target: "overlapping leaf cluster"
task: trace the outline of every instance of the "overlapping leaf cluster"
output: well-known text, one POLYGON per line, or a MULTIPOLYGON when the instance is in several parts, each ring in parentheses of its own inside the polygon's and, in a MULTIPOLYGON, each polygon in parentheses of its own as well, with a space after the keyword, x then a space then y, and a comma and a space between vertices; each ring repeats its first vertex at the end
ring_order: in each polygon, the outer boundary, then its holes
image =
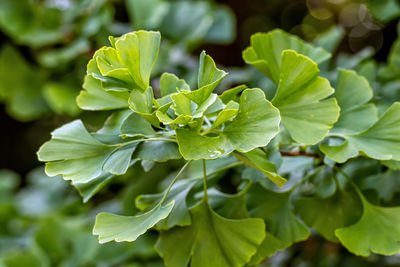
MULTIPOLYGON (((134 216, 125 216, 108 213, 98 213, 93 233, 99 236, 100 243, 111 241, 134 241, 153 227, 160 232, 156 248, 167 266, 233 266, 254 265, 278 251, 309 237, 311 228, 330 241, 341 242, 350 252, 367 257, 371 252, 388 255, 399 252, 400 230, 390 222, 399 222, 399 207, 382 206, 366 197, 364 191, 372 188, 388 200, 396 192, 377 186, 377 177, 359 178, 357 171, 363 171, 365 160, 372 162, 382 170, 382 164, 397 167, 399 159, 400 103, 394 103, 380 114, 373 100, 373 91, 367 79, 353 70, 337 69, 337 75, 321 72, 318 65, 330 60, 331 54, 322 48, 311 45, 280 30, 252 35, 250 46, 243 53, 244 60, 258 69, 275 84, 275 94, 267 97, 262 89, 240 85, 217 95, 214 91, 228 73, 217 68, 212 58, 203 51, 200 56, 196 86, 170 73, 161 74, 158 87, 151 79, 151 73, 157 59, 161 37, 159 32, 145 31, 130 32, 118 38, 110 37, 111 46, 99 49, 88 64, 83 88, 77 100, 78 105, 85 110, 115 110, 101 129, 90 133, 79 119, 67 124, 52 132, 52 139, 44 144, 38 152, 39 160, 46 162, 46 173, 51 176, 60 175, 73 183, 86 202, 116 176, 124 174, 133 164, 140 163, 146 171, 159 162, 176 160, 180 163, 186 162, 175 177, 167 177, 163 192, 156 194, 143 194, 136 199, 136 207, 142 211, 134 216), (218 183, 228 168, 240 177, 236 195, 222 192, 218 183)), ((389 181, 394 175, 390 169, 384 176, 389 181)))

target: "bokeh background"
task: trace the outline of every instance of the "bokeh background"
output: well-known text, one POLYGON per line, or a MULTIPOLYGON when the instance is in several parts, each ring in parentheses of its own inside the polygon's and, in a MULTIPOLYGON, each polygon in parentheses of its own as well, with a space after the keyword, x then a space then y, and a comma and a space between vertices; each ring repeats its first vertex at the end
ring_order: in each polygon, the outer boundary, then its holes
MULTIPOLYGON (((80 116, 90 130, 99 128, 109 114, 108 112, 83 112, 76 106, 75 99, 81 89, 87 63, 97 49, 108 44, 108 35, 117 36, 137 29, 160 30, 163 40, 154 77, 165 71, 176 73, 189 81, 195 81, 198 56, 205 49, 222 68, 230 72, 220 89, 225 89, 242 82, 268 87, 256 70, 244 64, 241 51, 249 45, 251 35, 256 32, 264 32, 277 28, 281 28, 306 40, 323 46, 333 52, 337 65, 357 69, 383 64, 387 61, 397 36, 400 13, 400 0, 353 1, 349 0, 223 0, 219 1, 127 0, 0 0, 0 7, 0 186, 0 266, 163 266, 152 246, 155 239, 151 234, 132 244, 109 244, 100 246, 91 234, 93 219, 98 210, 119 208, 134 213, 133 200, 140 193, 155 191, 152 185, 174 168, 174 163, 162 164, 155 170, 144 172, 139 165, 135 167, 88 203, 84 204, 74 188, 60 178, 48 178, 36 156, 39 146, 49 138, 52 130, 80 116), (132 183, 131 177, 135 178, 135 187, 132 183)), ((400 266, 400 256, 385 257, 374 255, 366 259, 352 255, 339 245, 325 240, 314 234, 309 240, 297 244, 285 251, 280 252, 264 263, 264 266, 400 266)), ((391 95, 399 95, 400 85, 396 80, 391 86, 391 95)), ((153 86, 157 87, 156 77, 153 86)))

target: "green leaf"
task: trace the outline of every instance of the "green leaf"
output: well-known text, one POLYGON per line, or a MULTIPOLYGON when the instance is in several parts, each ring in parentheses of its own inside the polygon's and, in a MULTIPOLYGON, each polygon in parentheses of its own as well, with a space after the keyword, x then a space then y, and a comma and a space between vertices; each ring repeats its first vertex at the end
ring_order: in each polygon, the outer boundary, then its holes
POLYGON ((119 53, 121 62, 125 65, 138 88, 143 91, 149 87, 149 84, 151 72, 157 57, 160 44, 161 37, 159 32, 147 31, 136 31, 124 35, 116 40, 115 45, 116 49, 119 53))
POLYGON ((71 86, 65 85, 61 83, 50 82, 45 85, 43 91, 43 95, 50 107, 55 113, 62 114, 66 114, 73 117, 79 114, 80 110, 76 103, 77 92, 71 86))
POLYGON ((114 240, 117 242, 126 241, 131 242, 136 240, 139 236, 143 234, 161 220, 167 217, 171 211, 174 205, 174 201, 172 201, 165 205, 158 205, 151 210, 143 214, 136 216, 122 216, 109 213, 99 213, 96 217, 96 222, 93 231, 94 234, 99 236, 99 243, 105 243, 114 240))
POLYGON ((169 193, 173 185, 186 168, 190 162, 187 162, 175 177, 163 195, 162 199, 150 210, 145 213, 135 216, 122 216, 109 213, 101 213, 96 216, 96 223, 93 229, 93 234, 98 235, 100 244, 114 240, 118 242, 123 241, 127 241, 131 242, 136 240, 140 236, 159 222, 167 217, 172 211, 175 201, 173 200, 166 204, 164 204, 169 193))
POLYGON ((220 98, 224 104, 228 104, 230 101, 239 102, 240 100, 240 93, 248 87, 245 85, 240 85, 235 87, 224 91, 220 96, 220 98))
POLYGON ((196 104, 200 105, 207 100, 213 91, 227 74, 226 72, 217 68, 212 58, 203 51, 200 56, 199 68, 198 77, 198 89, 190 92, 184 91, 188 98, 195 102, 196 104))
POLYGON ((328 240, 335 242, 339 241, 335 235, 335 230, 342 227, 350 225, 357 221, 361 215, 361 204, 357 197, 354 193, 338 190, 335 194, 328 198, 314 197, 302 197, 296 200, 295 204, 297 212, 301 218, 307 225, 315 230, 328 240))
POLYGON ((150 86, 142 92, 138 90, 132 90, 129 99, 129 108, 140 115, 141 116, 146 120, 152 124, 153 126, 158 127, 160 123, 156 115, 155 110, 153 113, 153 101, 154 99, 153 90, 150 86))
POLYGON ((72 185, 77 189, 79 193, 82 197, 84 203, 88 202, 91 198, 105 186, 114 176, 114 175, 103 171, 99 176, 92 180, 88 182, 84 183, 76 183, 72 185))
POLYGON ((335 97, 337 100, 340 107, 340 118, 331 130, 331 133, 340 133, 344 134, 359 133, 367 129, 378 120, 376 105, 366 103, 373 98, 373 91, 368 82, 363 76, 358 75, 355 71, 342 69, 339 69, 338 76, 336 83, 335 97))
POLYGON ((235 156, 240 160, 246 164, 260 171, 267 177, 277 185, 281 187, 284 185, 287 180, 279 175, 277 174, 277 170, 275 164, 274 164, 268 160, 267 156, 264 152, 259 149, 254 149, 246 153, 244 153, 245 156, 242 155, 238 153, 234 153, 234 157, 235 156))
POLYGON ((202 266, 219 267, 225 267, 244 266, 256 252, 257 248, 265 237, 263 220, 257 219, 243 219, 237 220, 227 219, 219 215, 212 210, 204 200, 190 210, 192 217, 192 225, 184 227, 177 227, 161 233, 156 248, 167 266, 186 266, 190 263, 192 267, 202 266))
POLYGON ((40 161, 46 161, 46 172, 49 176, 53 176, 61 174, 65 177, 63 178, 75 182, 86 182, 100 175, 102 167, 115 148, 112 146, 106 145, 100 142, 89 134, 80 120, 76 120, 57 129, 51 133, 52 139, 41 146, 37 154, 40 161))
POLYGON ((282 123, 296 142, 307 144, 315 144, 322 140, 327 134, 329 130, 338 119, 339 109, 335 98, 326 98, 333 94, 334 90, 330 85, 328 80, 319 76, 319 70, 316 64, 310 59, 291 50, 285 50, 282 54, 282 61, 280 67, 280 74, 279 85, 276 94, 272 100, 272 104, 279 109, 282 119, 282 123))
POLYGON ((298 220, 292 209, 291 196, 291 192, 285 192, 279 193, 271 191, 256 183, 248 192, 248 198, 247 202, 249 207, 249 211, 252 217, 258 217, 266 220, 267 231, 274 235, 276 237, 287 247, 293 243, 307 239, 310 234, 309 230, 302 222, 298 220))
POLYGON ((388 109, 376 123, 362 133, 344 135, 345 140, 344 143, 338 146, 329 146, 321 143, 320 148, 323 153, 331 159, 341 163, 344 162, 350 158, 355 157, 361 152, 371 158, 382 160, 400 160, 400 135, 398 134, 400 125, 400 103, 396 102, 388 109))
POLYGON ((257 33, 251 36, 251 46, 247 48, 243 51, 243 58, 247 64, 251 64, 262 72, 268 77, 272 79, 275 84, 279 83, 282 62, 281 57, 284 50, 290 49, 310 58, 318 64, 319 64, 329 59, 331 55, 322 48, 313 46, 307 43, 296 36, 287 33, 279 29, 277 29, 266 33, 257 33))
POLYGON ((80 108, 86 110, 105 110, 126 108, 129 106, 128 102, 129 94, 128 92, 106 91, 102 89, 101 81, 97 80, 91 75, 86 75, 83 86, 84 90, 82 90, 77 98, 77 103, 80 108))
POLYGON ((400 207, 382 207, 371 204, 359 192, 363 207, 363 212, 359 221, 352 225, 337 229, 335 234, 342 244, 351 252, 357 255, 366 257, 370 255, 371 252, 384 255, 394 255, 400 251, 400 225, 396 222, 400 222, 400 207))
POLYGON ((198 134, 195 130, 187 129, 176 129, 178 143, 180 151, 183 157, 188 160, 205 159, 214 159, 228 154, 234 150, 243 152, 247 152, 257 147, 263 146, 267 145, 272 138, 279 132, 279 123, 280 119, 278 110, 266 99, 264 93, 259 89, 246 89, 241 96, 238 113, 232 121, 225 124, 224 130, 215 137, 209 136, 205 136, 198 134), (195 148, 192 144, 196 144, 195 148))
POLYGON ((230 101, 218 115, 213 124, 211 128, 211 129, 215 129, 217 128, 224 123, 231 119, 237 115, 239 109, 239 105, 237 102, 231 101, 230 101))
POLYGON ((373 16, 384 23, 396 18, 400 16, 400 4, 395 0, 374 0, 367 2, 367 4, 369 11, 373 16))
MULTIPOLYGON (((172 187, 165 201, 168 202, 175 201, 175 204, 169 216, 157 224, 157 228, 162 230, 166 230, 171 228, 175 226, 183 226, 190 225, 192 220, 187 206, 186 199, 190 191, 193 187, 198 181, 196 180, 180 180, 175 183, 172 187)), ((160 201, 163 195, 163 194, 140 195, 135 201, 136 205, 139 209, 143 210, 153 205, 156 201, 160 201)))
POLYGON ((265 232, 265 237, 261 244, 259 246, 255 255, 253 256, 248 264, 250 266, 256 266, 262 262, 262 261, 271 256, 275 254, 277 251, 285 249, 285 245, 277 238, 270 233, 269 232, 265 232))
POLYGON ((14 47, 8 46, 3 47, 0 54, 0 69, 2 70, 0 73, 0 100, 6 104, 6 110, 8 114, 20 121, 30 121, 39 118, 48 112, 49 108, 42 94, 42 90, 46 79, 46 74, 43 70, 34 68, 27 63, 14 47))
POLYGON ((40 161, 46 161, 46 172, 49 176, 53 176, 61 174, 67 180, 72 180, 73 183, 84 183, 89 182, 101 175, 103 170, 110 173, 119 175, 125 173, 130 163, 131 156, 136 147, 136 143, 121 146, 113 145, 107 145, 102 143, 92 136, 85 128, 83 124, 80 120, 76 120, 61 127, 52 132, 52 139, 41 146, 37 154, 40 161))
POLYGON ((148 142, 144 142, 140 145, 135 153, 134 157, 143 160, 154 161, 159 162, 163 162, 174 159, 178 159, 182 157, 179 151, 177 143, 162 141, 150 141, 148 142))
POLYGON ((190 88, 188 84, 183 79, 179 79, 176 75, 168 73, 163 73, 160 79, 160 86, 161 96, 163 97, 183 90, 190 91, 190 88))
POLYGON ((143 117, 136 113, 132 113, 124 120, 120 128, 120 131, 122 135, 126 137, 145 136, 149 137, 150 136, 154 136, 156 133, 149 122, 144 119, 143 117))
POLYGON ((389 170, 388 171, 374 175, 368 177, 363 180, 361 184, 362 189, 371 189, 375 190, 378 194, 379 198, 387 202, 391 201, 393 197, 396 192, 400 192, 400 182, 398 178, 400 173, 399 171, 389 170))
POLYGON ((220 215, 228 219, 239 219, 250 218, 249 214, 247 210, 246 201, 246 196, 247 192, 251 185, 247 185, 245 188, 238 193, 234 194, 227 194, 219 191, 214 188, 207 189, 207 194, 209 199, 209 203, 212 210, 213 210, 220 215))

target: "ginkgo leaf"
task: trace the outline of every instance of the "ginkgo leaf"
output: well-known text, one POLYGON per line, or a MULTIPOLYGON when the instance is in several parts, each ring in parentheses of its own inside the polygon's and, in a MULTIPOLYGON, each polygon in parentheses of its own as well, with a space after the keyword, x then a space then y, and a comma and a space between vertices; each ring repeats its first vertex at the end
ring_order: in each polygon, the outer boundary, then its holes
POLYGON ((182 157, 179 151, 178 145, 176 143, 163 141, 153 141, 149 142, 145 142, 140 145, 139 146, 135 153, 135 157, 144 160, 150 161, 163 162, 174 159, 178 159, 182 157))
MULTIPOLYGON (((175 204, 169 216, 157 224, 157 228, 162 230, 166 230, 171 228, 175 226, 185 226, 191 224, 191 218, 188 207, 186 201, 187 196, 195 184, 198 183, 198 180, 193 180, 187 179, 178 181, 173 185, 165 201, 168 202, 175 201, 175 204)), ((143 210, 151 206, 162 198, 163 194, 162 193, 158 194, 146 195, 141 195, 135 200, 136 205, 139 209, 143 210)))
POLYGON ((349 134, 362 132, 368 128, 378 120, 377 110, 374 104, 366 104, 373 97, 373 91, 366 78, 357 74, 356 72, 351 70, 339 69, 334 95, 338 102, 340 109, 340 115, 339 119, 329 133, 336 134, 334 133, 349 134))
POLYGON ((209 204, 212 210, 213 210, 220 215, 228 219, 240 219, 249 218, 250 216, 247 209, 246 200, 247 190, 251 187, 249 183, 244 189, 239 192, 235 194, 227 194, 219 191, 214 188, 207 189, 208 200, 209 198, 209 204))
POLYGON ((195 130, 178 128, 176 130, 179 147, 181 153, 184 158, 188 160, 205 159, 213 159, 226 155, 235 150, 246 152, 258 147, 267 145, 272 138, 279 132, 279 123, 280 121, 279 112, 265 97, 264 93, 259 89, 246 89, 242 94, 240 99, 239 110, 236 116, 233 120, 226 123, 223 131, 216 136, 205 136, 201 135, 195 130), (193 147, 192 143, 197 143, 196 147, 193 147))
POLYGON ((144 91, 149 87, 150 81, 150 77, 152 69, 157 57, 160 44, 160 33, 151 31, 134 31, 117 38, 110 38, 113 47, 104 47, 96 51, 92 60, 89 61, 87 68, 87 74, 92 76, 100 82, 102 89, 109 91, 129 91, 133 89, 144 91))
POLYGON ((363 132, 355 134, 342 135, 345 139, 344 143, 338 146, 329 146, 321 143, 320 148, 323 153, 330 158, 340 163, 344 162, 350 158, 355 157, 361 152, 371 158, 382 160, 400 160, 400 136, 398 133, 400 129, 400 103, 396 102, 384 113, 380 119, 369 128, 363 132))
POLYGON ((88 182, 99 176, 103 170, 113 174, 121 174, 125 173, 130 162, 130 156, 136 148, 135 142, 126 146, 112 145, 107 145, 99 141, 90 134, 85 128, 83 124, 80 120, 76 120, 61 127, 52 132, 52 139, 41 146, 37 154, 40 161, 46 161, 46 172, 49 176, 53 176, 61 174, 67 180, 72 180, 73 183, 83 183, 88 182))
POLYGON ((154 96, 152 87, 147 87, 146 89, 142 91, 138 90, 135 89, 131 91, 129 99, 129 108, 133 111, 141 116, 146 120, 156 127, 159 127, 160 123, 156 115, 156 113, 153 109, 153 104, 154 96))
POLYGON ((283 124, 295 141, 306 144, 315 144, 322 140, 327 134, 329 130, 337 120, 339 115, 339 108, 335 98, 326 98, 334 93, 334 89, 330 85, 328 80, 319 76, 319 70, 316 64, 310 59, 291 50, 285 50, 282 54, 282 61, 280 67, 280 75, 278 89, 271 103, 279 109, 283 124))
POLYGON ((184 91, 188 98, 195 102, 196 104, 200 105, 210 96, 213 91, 227 74, 227 73, 222 70, 220 70, 216 67, 215 63, 212 58, 203 51, 200 56, 199 68, 198 77, 198 89, 190 92, 184 91))
POLYGON ((248 264, 250 266, 256 266, 262 262, 264 260, 269 257, 273 255, 278 251, 282 250, 286 247, 283 242, 270 233, 269 232, 265 232, 265 237, 261 244, 259 246, 255 255, 253 256, 248 264))
POLYGON ((366 257, 370 255, 371 252, 384 255, 392 255, 398 253, 400 250, 400 224, 397 223, 400 221, 400 207, 382 207, 374 205, 367 201, 361 193, 359 193, 362 202, 363 212, 359 221, 349 226, 337 229, 335 234, 342 244, 351 252, 357 255, 366 257))
POLYGON ((120 127, 120 133, 125 137, 146 136, 152 136, 156 134, 156 133, 152 127, 151 124, 138 114, 133 112, 133 113, 128 116, 123 122, 120 127))
POLYGON ((40 118, 50 110, 41 92, 44 86, 47 74, 41 69, 35 68, 29 65, 19 53, 16 49, 6 44, 1 50, 0 57, 0 69, 3 69, 0 73, 0 98, 2 102, 6 104, 6 109, 9 114, 15 118, 22 121, 28 121, 40 118))
POLYGON ((174 205, 174 200, 165 205, 158 205, 151 210, 143 214, 135 216, 122 216, 109 213, 99 213, 96 217, 96 222, 92 233, 99 236, 99 243, 104 243, 115 240, 117 242, 126 241, 131 242, 136 240, 139 236, 143 234, 161 220, 167 217, 171 211, 174 205))
POLYGON ((96 222, 93 230, 93 234, 98 235, 100 244, 114 240, 118 242, 123 241, 133 242, 140 236, 159 222, 167 217, 172 211, 175 201, 173 200, 165 204, 168 195, 172 187, 178 178, 188 166, 190 162, 187 162, 181 169, 175 177, 164 193, 160 201, 150 210, 142 214, 135 216, 124 216, 107 213, 101 213, 96 216, 96 222))
POLYGON ((400 180, 398 179, 400 172, 393 170, 388 170, 388 171, 370 176, 366 178, 362 181, 361 185, 363 189, 371 189, 375 190, 378 194, 379 198, 387 202, 389 202, 397 192, 400 192, 400 180))
POLYGON ((89 181, 101 174, 102 167, 115 148, 114 146, 106 145, 100 142, 89 134, 80 120, 76 120, 57 129, 51 133, 52 139, 41 146, 37 154, 40 161, 46 161, 46 173, 50 176, 54 176, 59 174, 63 175, 65 179, 70 179, 76 182, 80 182, 89 181))
POLYGON ((106 91, 102 89, 101 82, 93 77, 92 75, 86 75, 83 86, 84 90, 82 90, 77 98, 77 103, 80 108, 86 110, 102 110, 117 109, 126 108, 130 105, 128 103, 129 93, 125 92, 110 91, 106 91))
POLYGON ((167 266, 188 266, 189 262, 192 267, 208 266, 213 267, 237 267, 242 266, 247 263, 256 252, 257 248, 263 240, 265 236, 265 226, 262 220, 253 218, 236 220, 228 219, 222 217, 213 211, 204 199, 201 202, 190 210, 192 217, 192 225, 184 227, 177 227, 170 230, 161 232, 156 248, 167 266))
POLYGON ((295 204, 297 213, 307 225, 315 230, 328 240, 335 242, 339 241, 335 235, 335 230, 342 227, 350 225, 357 221, 361 215, 361 204, 356 194, 349 192, 338 190, 335 194, 328 198, 314 197, 302 197, 296 200, 295 204))
POLYGON ((138 88, 143 91, 147 89, 149 86, 151 72, 158 55, 161 37, 159 32, 149 31, 137 31, 135 32, 128 33, 117 39, 115 43, 115 47, 119 54, 121 62, 125 65, 138 88))
POLYGON ((182 79, 179 79, 176 75, 169 73, 163 73, 160 79, 160 85, 161 97, 163 97, 183 90, 190 91, 190 88, 186 81, 182 79))
POLYGON ((283 192, 279 193, 269 190, 258 184, 254 184, 250 189, 248 193, 248 201, 247 199, 250 215, 253 217, 263 218, 266 222, 267 230, 281 241, 286 248, 293 243, 307 239, 310 233, 307 227, 297 218, 292 209, 291 196, 291 192, 283 192))
POLYGON ((274 164, 267 159, 267 155, 262 151, 259 149, 254 149, 242 155, 238 153, 234 153, 234 157, 235 156, 246 164, 256 169, 261 172, 272 181, 277 185, 281 187, 285 184, 286 180, 286 179, 277 174, 277 170, 275 164, 274 164))
POLYGON ((279 29, 277 29, 266 33, 257 33, 251 36, 251 46, 243 51, 243 58, 247 64, 251 64, 262 72, 271 79, 275 84, 279 83, 281 68, 281 57, 284 50, 290 49, 310 58, 315 62, 319 64, 329 59, 331 55, 321 47, 315 47, 307 43, 296 36, 287 33, 279 29))

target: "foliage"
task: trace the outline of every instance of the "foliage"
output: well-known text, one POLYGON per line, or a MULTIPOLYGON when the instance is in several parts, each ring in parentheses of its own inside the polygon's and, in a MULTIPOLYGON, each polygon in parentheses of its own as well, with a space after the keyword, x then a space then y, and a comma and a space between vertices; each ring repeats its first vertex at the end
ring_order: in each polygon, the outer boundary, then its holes
MULTIPOLYGON (((392 201, 399 188, 392 170, 381 172, 387 168, 399 169, 399 102, 382 103, 371 88, 376 83, 367 76, 366 67, 359 71, 342 68, 353 64, 354 59, 331 60, 332 69, 323 64, 331 58, 331 53, 320 47, 310 44, 281 30, 255 34, 251 39, 251 45, 243 53, 244 60, 258 69, 271 80, 272 92, 240 85, 218 95, 214 92, 228 74, 217 67, 210 55, 201 52, 195 86, 171 73, 163 73, 157 85, 152 79, 161 43, 159 32, 140 30, 109 38, 111 46, 99 48, 88 63, 84 87, 76 101, 81 109, 94 111, 111 110, 111 114, 100 129, 90 132, 80 120, 75 120, 53 131, 51 140, 42 145, 38 152, 39 160, 46 162, 46 173, 51 176, 61 175, 75 186, 86 201, 131 170, 139 167, 151 172, 168 160, 181 167, 178 173, 157 177, 161 190, 150 194, 140 188, 140 182, 132 182, 136 207, 130 207, 131 217, 104 212, 97 215, 93 233, 98 236, 100 243, 127 241, 135 243, 155 229, 159 234, 155 248, 167 266, 233 266, 256 265, 277 251, 309 238, 312 228, 329 241, 339 242, 351 252, 357 255, 368 256, 371 252, 384 255, 392 255, 400 251, 398 227, 390 223, 399 221, 398 208, 392 201), (227 170, 234 189, 230 191, 223 186, 222 180, 227 170), (377 176, 392 182, 394 187, 383 189, 377 176)), ((396 70, 397 48, 393 49, 390 64, 382 69, 382 73, 396 70)), ((392 76, 382 74, 376 79, 387 80, 392 76)), ((166 13, 161 7, 157 12, 166 13)), ((160 23, 154 19, 151 23, 160 23)))

